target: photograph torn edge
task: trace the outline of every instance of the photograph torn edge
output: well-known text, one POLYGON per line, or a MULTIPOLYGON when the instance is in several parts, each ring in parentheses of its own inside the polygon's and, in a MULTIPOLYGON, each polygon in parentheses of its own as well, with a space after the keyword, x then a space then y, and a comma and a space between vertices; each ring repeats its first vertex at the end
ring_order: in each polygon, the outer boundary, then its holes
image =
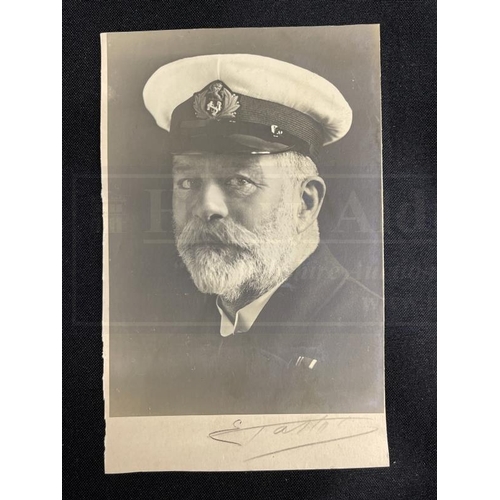
POLYGON ((101 48, 101 105, 100 136, 101 144, 100 148, 101 158, 101 190, 102 206, 103 228, 103 239, 102 243, 103 255, 102 288, 103 297, 102 322, 103 376, 104 418, 106 426, 109 415, 109 247, 108 234, 109 230, 108 209, 108 144, 107 139, 108 117, 108 97, 107 87, 108 83, 107 68, 108 61, 107 54, 107 33, 100 34, 101 48))

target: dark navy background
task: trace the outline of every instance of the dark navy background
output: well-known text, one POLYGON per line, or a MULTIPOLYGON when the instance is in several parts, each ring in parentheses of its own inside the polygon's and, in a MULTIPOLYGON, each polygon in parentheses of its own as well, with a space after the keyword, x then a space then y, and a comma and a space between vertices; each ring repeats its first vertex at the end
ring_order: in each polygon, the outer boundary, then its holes
POLYGON ((436 3, 427 1, 350 1, 328 2, 312 0, 308 2, 198 2, 194 5, 182 2, 65 1, 63 8, 63 139, 63 265, 65 278, 63 284, 63 416, 64 498, 207 498, 244 498, 427 499, 435 498, 436 440, 436 339, 435 334, 436 308, 436 3), (391 465, 389 469, 234 473, 150 473, 104 476, 104 407, 102 397, 102 349, 100 320, 102 312, 102 235, 100 165, 100 32, 194 28, 360 24, 381 23, 385 256, 387 421, 391 465))

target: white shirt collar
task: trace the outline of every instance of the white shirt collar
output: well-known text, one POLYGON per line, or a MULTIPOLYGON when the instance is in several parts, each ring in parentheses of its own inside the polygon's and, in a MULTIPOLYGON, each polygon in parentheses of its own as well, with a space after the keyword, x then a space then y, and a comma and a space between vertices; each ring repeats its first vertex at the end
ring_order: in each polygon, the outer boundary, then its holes
POLYGON ((224 337, 226 337, 236 333, 243 333, 248 331, 252 327, 258 316, 273 294, 279 287, 281 283, 276 286, 255 300, 238 311, 235 316, 234 325, 227 316, 221 307, 220 302, 220 297, 217 297, 216 304, 221 317, 220 334, 224 337))

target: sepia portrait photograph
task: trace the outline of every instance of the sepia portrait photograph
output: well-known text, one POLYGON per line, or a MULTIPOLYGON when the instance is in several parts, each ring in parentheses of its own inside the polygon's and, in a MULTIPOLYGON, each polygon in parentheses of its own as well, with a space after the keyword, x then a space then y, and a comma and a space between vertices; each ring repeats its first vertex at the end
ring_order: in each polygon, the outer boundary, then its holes
POLYGON ((231 470, 388 466, 384 388, 384 316, 381 113, 379 25, 322 27, 211 29, 101 34, 102 66, 102 176, 104 215, 103 335, 107 473, 149 470, 231 470))

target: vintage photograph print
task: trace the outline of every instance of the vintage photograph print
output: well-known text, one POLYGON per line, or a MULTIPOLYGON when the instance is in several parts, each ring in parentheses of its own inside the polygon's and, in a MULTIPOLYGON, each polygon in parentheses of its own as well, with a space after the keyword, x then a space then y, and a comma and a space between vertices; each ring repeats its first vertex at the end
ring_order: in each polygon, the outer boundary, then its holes
POLYGON ((102 34, 102 177, 104 213, 103 335, 107 473, 164 470, 249 470, 372 467, 388 465, 384 392, 384 315, 380 60, 379 25, 328 27, 213 29, 102 34))

